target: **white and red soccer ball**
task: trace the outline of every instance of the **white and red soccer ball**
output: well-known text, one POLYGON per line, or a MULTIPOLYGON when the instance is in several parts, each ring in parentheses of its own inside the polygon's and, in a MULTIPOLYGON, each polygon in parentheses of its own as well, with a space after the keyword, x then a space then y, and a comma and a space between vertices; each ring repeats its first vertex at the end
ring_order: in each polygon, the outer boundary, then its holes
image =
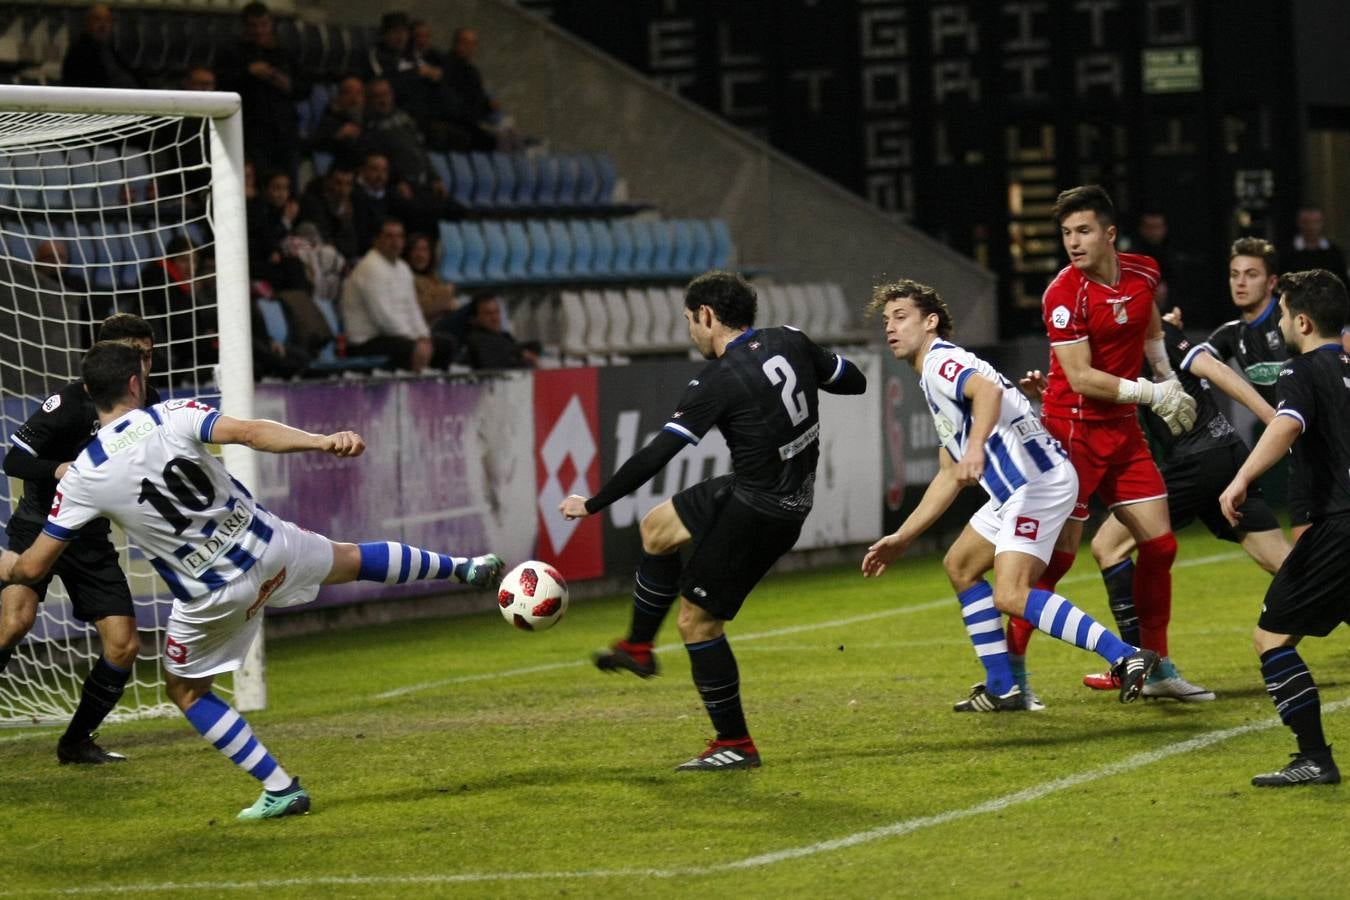
POLYGON ((503 576, 498 589, 499 608, 504 618, 518 628, 529 631, 541 631, 552 627, 562 618, 568 606, 568 590, 564 577, 551 565, 537 560, 528 560, 519 564, 503 576))

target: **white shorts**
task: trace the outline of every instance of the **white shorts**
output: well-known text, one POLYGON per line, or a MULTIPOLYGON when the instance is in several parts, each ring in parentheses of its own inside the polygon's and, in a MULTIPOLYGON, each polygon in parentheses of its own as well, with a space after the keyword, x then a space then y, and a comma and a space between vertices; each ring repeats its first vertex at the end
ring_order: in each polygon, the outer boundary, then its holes
POLYGON ((247 572, 213 593, 187 602, 176 600, 167 624, 164 663, 166 671, 183 678, 201 678, 239 669, 261 625, 263 606, 287 607, 311 602, 333 566, 333 544, 325 537, 259 510, 273 528, 273 535, 260 559, 247 572))
POLYGON ((1078 477, 1072 466, 1066 461, 1021 487, 1000 508, 995 508, 992 499, 979 509, 970 522, 975 531, 995 546, 995 555, 1009 550, 1026 553, 1048 563, 1062 527, 1074 509, 1078 490, 1078 477))

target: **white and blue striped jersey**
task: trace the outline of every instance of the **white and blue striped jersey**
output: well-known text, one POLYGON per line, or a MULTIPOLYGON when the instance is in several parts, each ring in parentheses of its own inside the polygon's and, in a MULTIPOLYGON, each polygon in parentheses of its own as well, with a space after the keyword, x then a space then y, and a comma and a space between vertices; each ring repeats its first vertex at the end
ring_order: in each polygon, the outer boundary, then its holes
POLYGON ((44 532, 61 541, 73 540, 82 525, 102 515, 117 523, 148 558, 177 600, 184 601, 207 595, 241 576, 257 562, 273 535, 268 514, 257 505, 251 495, 206 448, 220 412, 197 400, 172 400, 128 413, 101 428, 59 482, 44 532))
POLYGON ((940 443, 954 460, 963 459, 973 421, 971 403, 963 394, 968 377, 978 374, 1002 388, 1002 401, 998 423, 985 443, 985 467, 979 481, 998 508, 1019 488, 1059 465, 1067 463, 1067 457, 1057 441, 1046 433, 1039 418, 1024 395, 987 362, 964 349, 943 340, 934 340, 924 358, 920 384, 933 417, 940 443))

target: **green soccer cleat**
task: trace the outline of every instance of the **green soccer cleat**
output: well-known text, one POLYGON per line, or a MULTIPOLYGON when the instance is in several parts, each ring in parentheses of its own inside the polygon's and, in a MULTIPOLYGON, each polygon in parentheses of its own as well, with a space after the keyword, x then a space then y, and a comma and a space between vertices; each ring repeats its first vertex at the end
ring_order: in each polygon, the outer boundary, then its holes
POLYGON ((237 818, 247 820, 265 819, 308 814, 311 807, 311 796, 299 784, 298 779, 293 779, 291 786, 284 791, 276 793, 264 790, 256 802, 250 807, 240 811, 237 818))
POLYGON ((465 584, 477 587, 487 587, 494 586, 500 579, 505 568, 504 561, 498 555, 489 553, 481 556, 471 557, 456 568, 455 574, 458 580, 465 584))

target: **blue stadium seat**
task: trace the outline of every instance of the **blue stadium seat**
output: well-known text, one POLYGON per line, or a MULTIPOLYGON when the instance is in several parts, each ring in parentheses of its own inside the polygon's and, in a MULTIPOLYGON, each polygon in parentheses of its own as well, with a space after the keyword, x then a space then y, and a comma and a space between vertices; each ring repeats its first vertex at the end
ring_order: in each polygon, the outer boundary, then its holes
POLYGON ((43 209, 41 164, 37 154, 29 153, 23 153, 12 156, 10 163, 14 186, 16 204, 19 208, 32 210, 43 209))
POLYGON ((438 271, 443 280, 457 284, 463 280, 463 264, 465 249, 463 240, 458 223, 449 221, 441 221, 438 228, 441 248, 441 257, 438 271))
POLYGON ((121 185, 124 175, 124 166, 121 158, 113 148, 105 144, 96 147, 94 154, 96 177, 99 183, 100 202, 105 209, 122 204, 121 185))
POLYGON ((452 199, 460 206, 467 209, 473 205, 474 185, 474 178, 472 164, 467 154, 453 153, 448 156, 453 182, 449 185, 452 199))
POLYGON ((487 251, 484 264, 483 275, 485 280, 491 283, 502 283, 506 281, 506 268, 509 249, 505 232, 501 222, 491 220, 480 223, 487 251))
POLYGON ((264 322, 268 337, 272 340, 285 345, 289 336, 289 327, 282 301, 272 298, 260 298, 255 301, 257 304, 264 322))
POLYGON ((615 251, 609 224, 603 220, 595 219, 588 222, 593 250, 593 256, 592 269, 597 276, 608 278, 613 276, 614 272, 613 266, 615 251))
POLYGON ((653 262, 653 255, 654 249, 651 222, 638 219, 632 219, 627 223, 632 237, 631 273, 636 277, 646 278, 654 275, 653 262))
POLYGON ((685 220, 672 220, 669 224, 672 246, 672 253, 669 266, 669 270, 672 274, 684 276, 698 273, 692 267, 693 241, 692 233, 689 222, 685 220))
POLYGON ((454 180, 452 176, 450 164, 446 154, 433 152, 428 154, 429 160, 436 177, 440 179, 447 191, 451 190, 454 180))
POLYGON ((613 252, 611 271, 615 277, 621 279, 633 273, 632 263, 633 259, 633 238, 632 233, 627 222, 623 220, 614 220, 609 223, 609 228, 613 252))
POLYGON ((719 269, 725 269, 730 265, 734 247, 727 223, 719 218, 710 220, 709 225, 712 235, 712 255, 710 261, 710 268, 719 269))
POLYGON ((702 219, 693 219, 688 222, 691 235, 691 249, 689 263, 690 272, 700 273, 712 268, 713 237, 711 229, 707 221, 702 219))
POLYGON ((523 207, 533 207, 536 203, 536 186, 537 174, 536 169, 531 160, 525 153, 514 154, 511 158, 515 171, 516 190, 515 199, 515 205, 523 207))
POLYGON ((529 239, 530 251, 528 266, 529 279, 536 281, 548 281, 551 276, 552 243, 547 225, 544 221, 532 219, 525 223, 529 239))
POLYGON ((588 279, 594 274, 593 265, 594 253, 589 228, 585 220, 577 219, 567 220, 569 236, 572 242, 573 252, 571 272, 574 277, 588 279))
POLYGON ((484 236, 477 222, 460 222, 460 231, 463 239, 464 249, 463 265, 461 271, 462 283, 468 284, 483 283, 485 279, 484 274, 484 266, 487 254, 487 249, 484 236))
POLYGON ((556 156, 557 174, 556 192, 553 203, 560 208, 571 208, 577 206, 577 171, 575 158, 568 156, 556 156))
POLYGON ((664 276, 674 274, 672 268, 672 259, 674 250, 671 223, 666 220, 658 220, 651 223, 650 232, 652 239, 652 248, 651 271, 653 275, 664 276))
POLYGON ((596 202, 601 205, 608 205, 613 202, 615 189, 617 184, 618 176, 612 159, 605 153, 596 154, 595 160, 598 185, 596 202))
POLYGON ((556 280, 565 280, 570 277, 572 270, 572 246, 568 229, 566 224, 559 220, 549 220, 548 229, 552 252, 550 263, 550 276, 556 280))
POLYGON ((68 151, 67 159, 70 187, 70 205, 73 209, 90 210, 97 208, 97 176, 92 156, 88 150, 81 148, 74 148, 68 151))
POLYGON ((508 245, 508 254, 506 268, 507 280, 515 282, 522 282, 530 280, 529 265, 531 254, 530 240, 524 224, 516 219, 505 223, 506 238, 508 245))
POLYGON ((490 157, 485 153, 475 152, 470 155, 470 159, 473 171, 474 183, 472 202, 473 207, 481 209, 493 208, 495 200, 495 177, 490 157))
POLYGON ((502 152, 494 152, 491 157, 496 184, 494 203, 499 208, 515 206, 516 185, 515 180, 515 169, 510 155, 502 152))
POLYGON ((535 205, 544 208, 549 208, 557 205, 560 173, 559 168, 559 159, 555 156, 544 156, 536 160, 534 167, 537 176, 535 187, 535 205))
POLYGON ((594 157, 589 154, 581 153, 572 157, 576 173, 576 205, 580 207, 590 207, 596 205, 599 186, 594 157))

